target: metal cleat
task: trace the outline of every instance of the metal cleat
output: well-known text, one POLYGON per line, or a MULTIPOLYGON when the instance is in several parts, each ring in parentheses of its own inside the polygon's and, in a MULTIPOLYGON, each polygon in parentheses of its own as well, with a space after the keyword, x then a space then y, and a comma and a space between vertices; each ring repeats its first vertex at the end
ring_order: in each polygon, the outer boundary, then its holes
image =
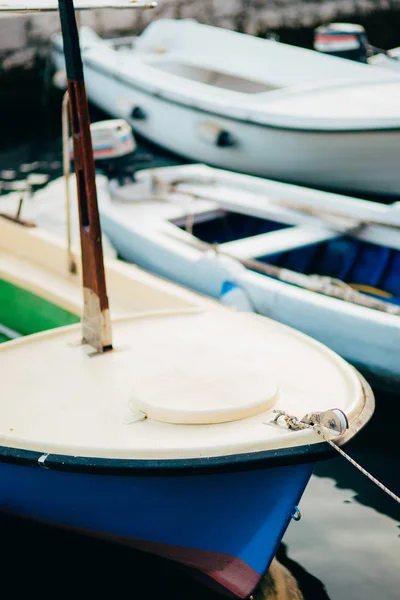
POLYGON ((345 433, 349 426, 347 417, 343 411, 339 409, 333 409, 327 411, 321 412, 309 413, 302 418, 301 423, 307 424, 312 426, 315 425, 320 425, 341 435, 345 433))

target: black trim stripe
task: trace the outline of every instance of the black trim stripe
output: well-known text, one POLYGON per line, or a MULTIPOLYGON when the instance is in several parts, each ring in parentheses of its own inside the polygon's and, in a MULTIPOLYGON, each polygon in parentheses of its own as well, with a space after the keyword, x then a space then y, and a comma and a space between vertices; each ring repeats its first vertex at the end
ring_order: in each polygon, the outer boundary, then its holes
MULTIPOLYGON (((217 457, 188 459, 147 460, 116 459, 60 455, 6 447, 0 447, 0 462, 15 464, 25 466, 80 473, 134 476, 132 475, 151 476, 194 475, 270 468, 308 463, 330 458, 335 455, 335 451, 325 442, 308 445, 258 452, 217 457)), ((373 393, 369 385, 363 377, 357 372, 363 387, 365 402, 362 412, 345 434, 335 441, 338 445, 343 446, 353 438, 364 426, 372 416, 375 405, 373 393)))
POLYGON ((183 459, 145 460, 97 458, 62 455, 10 448, 0 447, 0 462, 60 471, 94 474, 130 476, 134 475, 149 476, 161 476, 205 474, 259 469, 308 463, 332 457, 334 452, 325 442, 298 447, 226 456, 195 459, 183 459))
MULTIPOLYGON (((261 123, 250 119, 243 119, 238 117, 230 116, 211 110, 205 109, 177 100, 169 98, 160 92, 153 92, 131 81, 125 77, 112 73, 108 70, 84 58, 84 67, 89 68, 115 80, 135 90, 152 96, 161 100, 166 103, 181 106, 206 115, 211 115, 232 121, 275 130, 301 133, 324 134, 350 134, 383 133, 400 133, 400 127, 392 127, 353 129, 340 129, 300 128, 261 123)), ((58 54, 63 54, 62 48, 53 44, 53 48, 58 54)))

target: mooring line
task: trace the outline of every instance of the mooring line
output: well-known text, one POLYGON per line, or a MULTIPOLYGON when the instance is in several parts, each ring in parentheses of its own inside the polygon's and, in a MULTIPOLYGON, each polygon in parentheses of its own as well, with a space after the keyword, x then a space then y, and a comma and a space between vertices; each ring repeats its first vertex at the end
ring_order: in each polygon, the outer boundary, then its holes
POLYGON ((273 420, 277 423, 279 417, 283 417, 288 428, 294 430, 311 429, 319 435, 333 448, 371 481, 395 501, 400 504, 400 497, 398 496, 377 479, 345 452, 332 440, 325 435, 319 425, 315 423, 305 423, 299 420, 298 418, 280 410, 275 410, 277 417, 273 420))

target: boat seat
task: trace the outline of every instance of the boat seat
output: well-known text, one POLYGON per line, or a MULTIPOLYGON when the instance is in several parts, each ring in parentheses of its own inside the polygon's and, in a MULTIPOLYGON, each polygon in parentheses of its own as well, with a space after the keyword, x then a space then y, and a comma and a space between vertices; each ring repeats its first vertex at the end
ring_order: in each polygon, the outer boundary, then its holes
POLYGON ((209 68, 190 63, 190 58, 182 56, 178 60, 179 54, 175 60, 171 60, 170 54, 168 60, 146 60, 147 64, 164 72, 181 77, 185 79, 233 91, 250 94, 265 93, 279 88, 274 85, 245 78, 239 75, 231 74, 216 70, 215 68, 209 68))
POLYGON ((309 245, 327 241, 340 237, 340 233, 328 229, 303 227, 300 226, 287 228, 225 243, 218 246, 220 250, 238 259, 245 259, 266 256, 270 254, 275 254, 309 245))

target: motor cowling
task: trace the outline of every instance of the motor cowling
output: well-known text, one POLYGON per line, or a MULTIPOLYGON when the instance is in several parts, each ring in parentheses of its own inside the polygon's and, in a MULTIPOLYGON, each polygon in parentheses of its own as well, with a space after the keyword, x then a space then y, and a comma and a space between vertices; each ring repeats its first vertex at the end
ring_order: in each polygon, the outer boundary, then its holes
POLYGON ((365 30, 361 25, 346 23, 330 23, 330 24, 319 26, 314 31, 314 49, 330 55, 365 63, 370 55, 370 45, 365 30))
MULTIPOLYGON (((130 125, 124 119, 110 119, 93 123, 90 127, 92 140, 93 152, 95 161, 108 161, 131 155, 136 149, 136 142, 130 125)), ((70 156, 73 158, 72 138, 70 141, 70 156)))
MULTIPOLYGON (((93 153, 96 169, 108 176, 110 178, 117 178, 123 181, 127 180, 130 181, 134 180, 136 170, 144 163, 150 163, 153 159, 152 154, 138 154, 136 141, 131 126, 123 119, 110 119, 91 124, 90 128, 92 141, 93 153)), ((73 150, 72 138, 70 138, 69 147, 71 161, 74 157, 73 150)))

